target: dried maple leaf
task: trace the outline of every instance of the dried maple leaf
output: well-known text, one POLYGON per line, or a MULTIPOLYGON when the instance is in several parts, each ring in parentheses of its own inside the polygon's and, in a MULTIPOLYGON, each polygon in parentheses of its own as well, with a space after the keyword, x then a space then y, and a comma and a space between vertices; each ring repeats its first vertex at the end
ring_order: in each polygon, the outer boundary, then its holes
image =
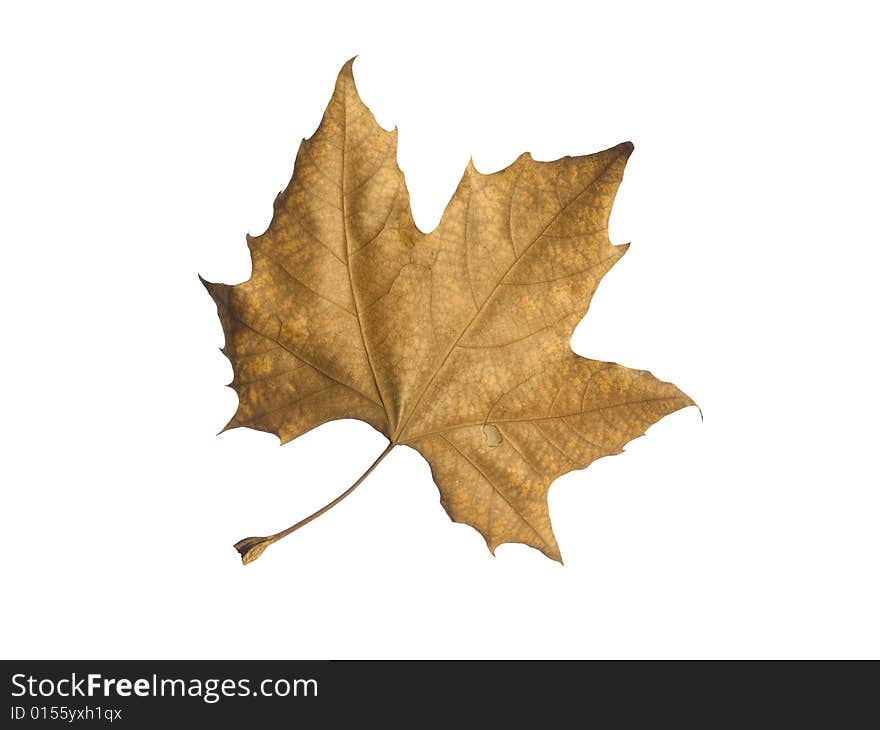
POLYGON ((404 177, 396 162, 397 132, 382 129, 357 94, 350 60, 339 73, 332 98, 316 133, 300 145, 291 184, 275 200, 273 218, 265 234, 247 238, 254 266, 249 281, 233 286, 204 282, 217 304, 240 404, 227 428, 244 426, 274 433, 285 443, 330 419, 363 419, 390 439, 387 449, 354 485, 319 512, 274 536, 246 538, 236 545, 245 563, 257 558, 267 546, 318 516, 350 493, 396 444, 412 446, 427 459, 449 517, 477 528, 491 549, 504 542, 523 542, 560 561, 548 513, 547 492, 554 478, 616 452, 660 418, 694 402, 677 388, 643 371, 581 357, 570 350, 570 334, 585 313, 600 279, 628 249, 610 244, 607 228, 612 203, 633 145, 628 142, 595 154, 537 163, 526 153, 499 173, 481 174, 470 163, 436 230, 423 234, 414 224, 404 177))

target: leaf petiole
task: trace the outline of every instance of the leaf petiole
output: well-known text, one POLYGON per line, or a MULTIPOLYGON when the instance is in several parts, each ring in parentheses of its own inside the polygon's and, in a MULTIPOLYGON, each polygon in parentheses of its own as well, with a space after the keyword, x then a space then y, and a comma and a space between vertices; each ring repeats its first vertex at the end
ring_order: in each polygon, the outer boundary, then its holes
POLYGON ((262 537, 247 537, 237 542, 234 547, 240 553, 243 565, 258 559, 267 547, 301 528, 326 512, 346 498, 365 480, 393 448, 396 444, 392 441, 362 475, 347 489, 330 502, 319 509, 315 512, 291 526, 273 535, 262 537))

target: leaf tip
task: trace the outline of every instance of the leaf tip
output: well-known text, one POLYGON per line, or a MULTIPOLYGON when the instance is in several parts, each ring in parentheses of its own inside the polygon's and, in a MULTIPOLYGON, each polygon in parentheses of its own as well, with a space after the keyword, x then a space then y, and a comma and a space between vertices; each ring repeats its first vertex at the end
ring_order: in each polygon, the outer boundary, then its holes
POLYGON ((695 407, 699 414, 702 423, 704 420, 704 416, 701 408, 697 402, 690 396, 686 393, 676 388, 676 389, 681 397, 685 402, 680 408, 695 407))
POLYGON ((547 544, 546 549, 540 549, 541 552, 547 557, 554 561, 559 563, 561 565, 565 565, 560 551, 554 540, 554 544, 551 546, 547 544))
POLYGON ((246 565, 254 561, 259 558, 267 547, 271 544, 272 540, 266 537, 248 537, 237 542, 234 546, 241 556, 242 564, 246 565))
POLYGON ((199 280, 213 300, 219 306, 228 306, 229 291, 230 286, 210 281, 198 274, 199 280))
POLYGON ((357 53, 345 62, 340 70, 339 74, 339 78, 347 78, 353 80, 353 66, 354 62, 358 57, 357 53))
POLYGON ((552 533, 548 537, 545 537, 543 546, 536 546, 542 554, 554 561, 564 565, 560 549, 552 533))
MULTIPOLYGON (((216 436, 219 436, 228 431, 239 427, 239 424, 234 415, 230 421, 225 424, 221 430, 217 432, 216 436)), ((231 385, 228 387, 232 387, 231 385)))

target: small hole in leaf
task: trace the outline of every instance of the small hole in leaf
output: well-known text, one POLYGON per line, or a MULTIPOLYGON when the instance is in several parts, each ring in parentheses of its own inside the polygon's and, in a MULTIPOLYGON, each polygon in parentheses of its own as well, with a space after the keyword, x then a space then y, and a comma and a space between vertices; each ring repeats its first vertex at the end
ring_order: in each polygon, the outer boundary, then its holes
POLYGON ((490 424, 483 425, 483 431, 488 447, 497 447, 503 442, 503 438, 498 428, 494 425, 490 424))

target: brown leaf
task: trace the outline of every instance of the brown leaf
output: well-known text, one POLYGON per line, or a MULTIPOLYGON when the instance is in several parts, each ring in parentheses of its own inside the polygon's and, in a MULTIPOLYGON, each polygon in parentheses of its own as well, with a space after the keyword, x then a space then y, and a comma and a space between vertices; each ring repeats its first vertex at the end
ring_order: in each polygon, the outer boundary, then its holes
MULTIPOLYGON (((503 542, 522 542, 560 561, 548 514, 547 493, 554 478, 616 452, 666 414, 694 403, 685 393, 645 371, 579 357, 569 347, 571 332, 586 312, 600 279, 628 249, 610 244, 607 229, 611 206, 633 146, 628 142, 595 154, 537 163, 526 153, 502 171, 482 175, 470 163, 437 228, 426 235, 415 227, 403 175, 396 162, 397 131, 383 131, 356 92, 350 60, 339 73, 335 90, 318 130, 300 145, 290 186, 276 198, 272 223, 263 235, 248 238, 254 269, 249 281, 233 286, 204 282, 218 306, 240 404, 227 428, 243 426, 275 433, 284 443, 327 421, 351 417, 368 422, 396 444, 412 446, 427 459, 450 518, 476 527, 492 551, 503 542)), ((241 553, 253 561, 274 538, 249 538, 241 553)))

